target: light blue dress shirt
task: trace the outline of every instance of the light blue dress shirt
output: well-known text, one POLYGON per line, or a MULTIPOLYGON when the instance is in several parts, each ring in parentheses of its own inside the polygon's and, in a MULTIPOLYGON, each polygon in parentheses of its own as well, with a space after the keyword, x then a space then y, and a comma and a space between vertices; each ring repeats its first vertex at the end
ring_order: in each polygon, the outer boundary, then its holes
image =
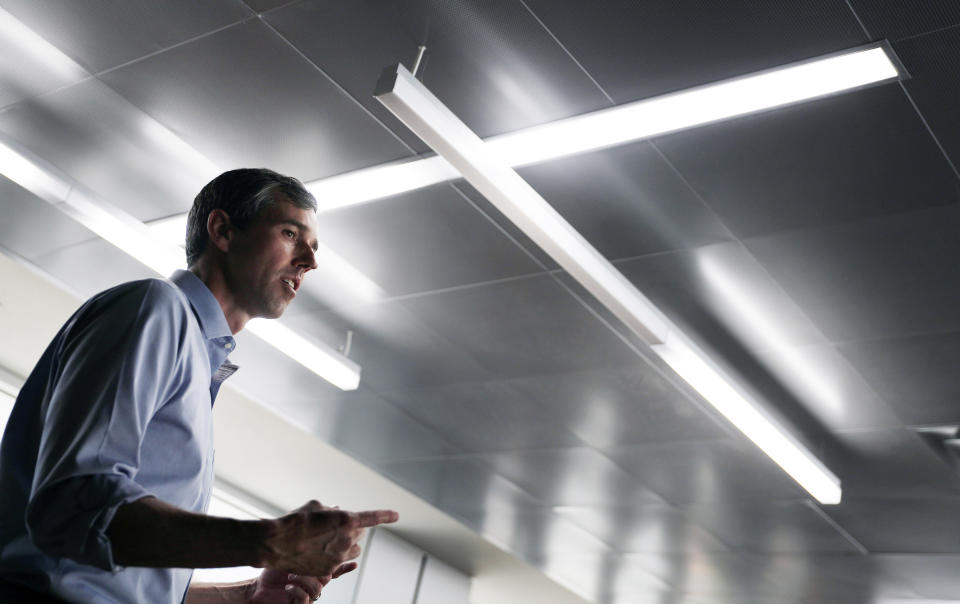
POLYGON ((218 301, 201 281, 188 271, 178 271, 169 280, 151 279, 123 284, 92 297, 70 318, 50 344, 19 393, 0 445, 0 577, 73 602, 178 603, 184 599, 193 570, 120 567, 114 561, 106 531, 119 505, 150 495, 175 506, 200 513, 206 511, 213 482, 213 438, 212 405, 222 380, 236 369, 226 358, 236 345, 218 301))

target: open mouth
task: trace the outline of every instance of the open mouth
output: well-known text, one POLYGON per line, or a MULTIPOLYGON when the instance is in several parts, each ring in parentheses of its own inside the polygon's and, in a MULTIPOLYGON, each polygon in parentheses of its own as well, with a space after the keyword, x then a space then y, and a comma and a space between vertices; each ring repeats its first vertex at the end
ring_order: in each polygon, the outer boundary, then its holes
POLYGON ((282 279, 282 282, 287 285, 287 286, 290 290, 292 293, 296 294, 296 283, 291 279, 282 279))

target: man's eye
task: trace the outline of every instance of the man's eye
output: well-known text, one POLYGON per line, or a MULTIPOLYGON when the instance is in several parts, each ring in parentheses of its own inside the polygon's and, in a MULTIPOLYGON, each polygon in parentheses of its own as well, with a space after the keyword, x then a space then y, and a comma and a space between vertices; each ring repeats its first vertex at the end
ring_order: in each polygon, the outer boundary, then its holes
POLYGON ((293 231, 289 230, 284 230, 283 232, 285 236, 292 238, 296 235, 295 234, 293 231))

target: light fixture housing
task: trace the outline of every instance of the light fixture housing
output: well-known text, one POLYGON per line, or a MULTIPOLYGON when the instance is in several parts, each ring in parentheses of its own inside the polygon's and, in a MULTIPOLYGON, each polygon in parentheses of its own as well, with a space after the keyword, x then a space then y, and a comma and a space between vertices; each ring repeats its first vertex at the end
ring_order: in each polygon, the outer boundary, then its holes
POLYGON ((658 355, 717 410, 815 498, 825 504, 839 503, 841 496, 840 480, 711 358, 708 354, 683 332, 611 264, 502 159, 502 154, 475 134, 401 65, 386 68, 378 83, 375 97, 440 156, 458 170, 464 178, 635 333, 645 340, 658 355))

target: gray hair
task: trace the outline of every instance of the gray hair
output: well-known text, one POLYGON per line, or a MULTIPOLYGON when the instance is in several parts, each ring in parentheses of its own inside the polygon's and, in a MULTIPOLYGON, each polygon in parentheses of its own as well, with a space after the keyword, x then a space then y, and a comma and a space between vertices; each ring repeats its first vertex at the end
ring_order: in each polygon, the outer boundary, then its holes
POLYGON ((258 169, 238 169, 225 172, 206 184, 195 198, 188 215, 186 237, 186 254, 188 266, 192 266, 205 251, 208 243, 207 222, 210 212, 215 209, 223 209, 233 225, 242 230, 247 228, 263 209, 275 203, 278 195, 282 196, 299 208, 317 211, 318 206, 315 198, 298 179, 262 168, 258 169))

